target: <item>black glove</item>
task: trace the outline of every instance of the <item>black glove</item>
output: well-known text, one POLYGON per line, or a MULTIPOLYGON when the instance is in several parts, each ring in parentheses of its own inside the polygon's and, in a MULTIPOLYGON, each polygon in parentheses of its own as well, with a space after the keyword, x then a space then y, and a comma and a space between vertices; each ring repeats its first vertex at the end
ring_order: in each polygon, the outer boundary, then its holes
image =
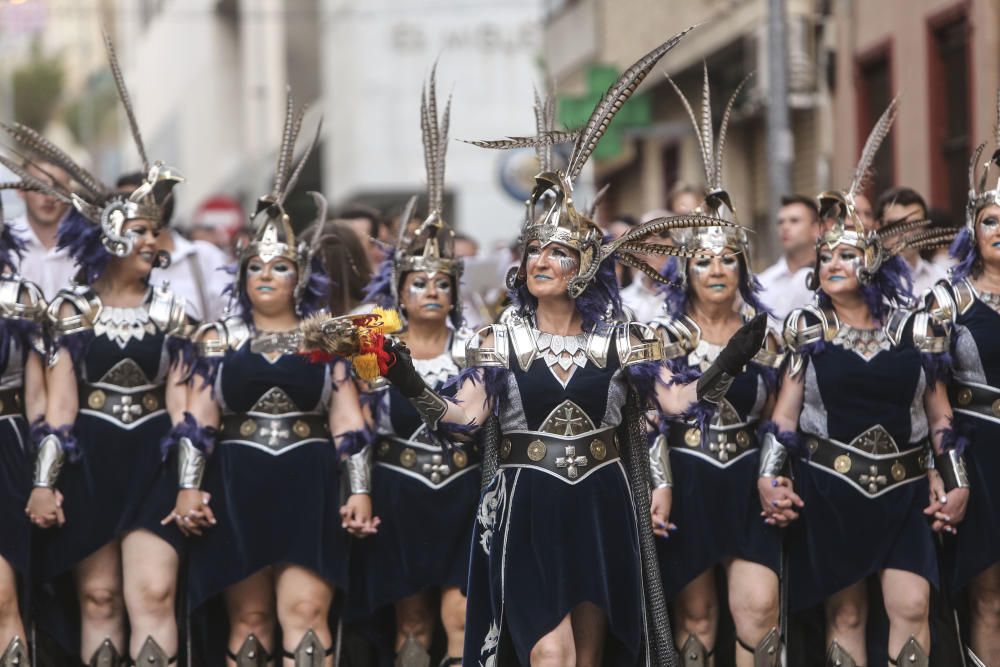
POLYGON ((385 338, 383 348, 389 354, 390 362, 384 377, 394 384, 406 398, 414 398, 422 394, 427 388, 426 384, 413 365, 411 354, 405 344, 385 338))
POLYGON ((767 315, 760 314, 736 331, 728 343, 720 352, 716 360, 700 377, 696 386, 698 399, 717 404, 725 395, 735 378, 745 366, 760 350, 767 332, 767 315))

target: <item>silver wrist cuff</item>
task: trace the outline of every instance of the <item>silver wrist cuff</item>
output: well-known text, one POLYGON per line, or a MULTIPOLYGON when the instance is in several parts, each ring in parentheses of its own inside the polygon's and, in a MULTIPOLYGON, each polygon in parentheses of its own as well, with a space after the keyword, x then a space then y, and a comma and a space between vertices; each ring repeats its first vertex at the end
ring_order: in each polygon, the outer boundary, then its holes
POLYGON ((206 463, 206 455, 196 447, 188 437, 180 437, 177 442, 178 454, 178 476, 180 489, 201 489, 206 463))
POLYGON ((935 466, 942 478, 946 492, 958 488, 970 488, 970 481, 967 472, 964 459, 956 450, 952 449, 935 457, 935 466))
POLYGON ((657 489, 673 486, 673 481, 666 436, 661 434, 656 437, 649 451, 649 459, 652 488, 657 489))
POLYGON ((788 454, 787 449, 778 439, 775 433, 765 433, 762 439, 759 463, 759 477, 776 477, 782 474, 788 459, 788 454))
POLYGON ((35 462, 33 485, 35 487, 54 488, 58 479, 64 460, 63 446, 58 436, 54 434, 44 436, 38 445, 38 450, 35 462))
POLYGON ((436 430, 441 420, 447 412, 448 406, 447 402, 430 388, 426 388, 417 396, 409 399, 423 420, 432 431, 436 430))
POLYGON ((372 445, 366 445, 358 452, 348 457, 345 463, 348 475, 349 490, 351 495, 358 494, 371 494, 371 476, 373 456, 372 445))

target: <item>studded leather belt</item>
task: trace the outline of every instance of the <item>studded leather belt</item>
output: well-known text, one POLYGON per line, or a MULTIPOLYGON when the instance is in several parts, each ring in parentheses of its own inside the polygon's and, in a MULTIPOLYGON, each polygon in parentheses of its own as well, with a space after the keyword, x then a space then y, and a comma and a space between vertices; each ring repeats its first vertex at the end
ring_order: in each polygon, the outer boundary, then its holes
POLYGON ((670 420, 667 441, 670 448, 685 451, 698 451, 723 464, 745 452, 760 447, 752 424, 729 428, 709 428, 707 437, 703 438, 701 430, 697 426, 684 422, 670 420))
POLYGON ((908 450, 886 454, 869 454, 839 442, 804 433, 806 446, 810 454, 809 461, 813 464, 829 469, 839 476, 848 480, 864 493, 873 497, 881 494, 897 486, 916 481, 925 475, 928 460, 929 444, 925 439, 908 450))
POLYGON ((988 417, 1000 419, 1000 391, 991 387, 953 383, 949 387, 949 397, 956 410, 974 413, 988 417))
POLYGON ((166 388, 162 385, 139 391, 119 391, 111 389, 106 386, 100 387, 86 383, 79 383, 79 404, 81 411, 89 411, 105 415, 127 428, 151 414, 165 409, 166 388))
POLYGON ((375 448, 375 462, 418 475, 435 487, 443 486, 456 477, 456 473, 469 468, 477 466, 481 463, 481 456, 477 447, 470 443, 455 443, 451 451, 447 452, 436 446, 414 442, 399 438, 383 438, 375 448))
POLYGON ((500 450, 500 467, 513 465, 536 467, 549 471, 566 480, 573 482, 583 479, 595 466, 620 458, 614 427, 610 427, 578 436, 562 436, 539 432, 510 432, 503 435, 500 450))
POLYGON ((22 392, 21 388, 14 388, 0 391, 0 417, 23 415, 22 392))
POLYGON ((282 415, 263 415, 245 414, 227 415, 223 417, 220 441, 237 441, 248 442, 277 453, 308 439, 329 439, 329 427, 324 415, 312 413, 293 413, 282 415))

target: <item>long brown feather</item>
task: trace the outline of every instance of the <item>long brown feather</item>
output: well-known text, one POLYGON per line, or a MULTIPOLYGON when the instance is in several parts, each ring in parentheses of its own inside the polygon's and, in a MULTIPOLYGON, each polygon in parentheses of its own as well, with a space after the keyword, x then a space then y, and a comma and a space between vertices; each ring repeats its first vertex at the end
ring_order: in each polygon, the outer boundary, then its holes
POLYGON ((492 149, 507 149, 550 146, 575 140, 579 136, 579 132, 563 131, 552 131, 543 135, 524 137, 513 136, 497 140, 467 140, 459 139, 459 141, 483 148, 492 149))
POLYGON ((436 174, 436 190, 438 198, 435 203, 434 210, 443 210, 443 201, 445 182, 445 172, 450 120, 450 113, 452 98, 450 94, 444 109, 438 133, 438 138, 436 174))
POLYGON ((714 130, 712 122, 710 86, 707 67, 707 63, 703 60, 703 82, 700 132, 703 138, 703 142, 709 161, 706 165, 706 171, 708 178, 706 185, 714 188, 718 180, 718 175, 716 171, 714 144, 714 130))
POLYGON ((282 205, 288 196, 294 188, 308 159, 318 143, 321 134, 323 122, 322 117, 317 125, 315 134, 300 158, 298 163, 284 185, 278 200, 282 205))
POLYGON ((437 177, 438 172, 439 144, 439 132, 436 93, 436 72, 437 62, 435 61, 430 73, 428 85, 427 110, 430 133, 430 144, 424 149, 430 152, 432 169, 428 176, 429 184, 429 208, 433 211, 441 199, 441 194, 438 190, 439 183, 437 177))
POLYGON ((905 218, 888 222, 878 229, 875 235, 880 239, 884 239, 890 236, 909 233, 915 230, 922 229, 931 224, 930 219, 913 219, 905 218))
POLYGON ((985 168, 983 178, 979 181, 977 190, 977 170, 979 166, 979 161, 985 148, 986 143, 981 143, 974 151, 970 160, 968 168, 969 183, 970 195, 974 193, 979 194, 985 186, 985 168))
POLYGON ((292 129, 294 125, 294 100, 290 88, 286 88, 286 98, 285 115, 282 135, 277 154, 277 160, 272 191, 272 197, 276 200, 280 199, 286 182, 287 171, 290 167, 291 152, 287 148, 292 141, 292 129))
POLYGON ((421 106, 420 110, 421 118, 421 136, 424 155, 425 173, 428 197, 428 207, 432 206, 433 196, 434 162, 432 147, 432 139, 431 126, 436 123, 436 119, 432 121, 428 115, 427 98, 427 87, 424 85, 421 92, 421 106))
POLYGON ((728 127, 731 115, 735 102, 745 85, 753 75, 753 72, 749 72, 741 81, 730 97, 727 103, 721 120, 716 151, 714 172, 717 181, 713 185, 714 189, 722 189, 722 170, 725 144, 727 139, 728 127))
POLYGON ((72 200, 69 194, 35 177, 26 170, 23 165, 11 159, 4 155, 0 154, 0 163, 16 175, 21 179, 21 184, 20 189, 44 192, 45 193, 56 198, 65 203, 71 203, 72 200))
POLYGON ((149 171, 150 165, 131 101, 111 38, 107 31, 102 29, 102 33, 109 62, 120 99, 124 108, 134 142, 142 162, 144 174, 149 171))
POLYGON ((689 28, 674 36, 648 53, 627 69, 609 89, 593 111, 573 149, 567 170, 567 174, 571 183, 578 176, 610 123, 621 107, 631 96, 658 61, 678 43, 691 28, 689 28))
POLYGON ((891 128, 896 114, 898 103, 898 95, 888 105, 871 131, 865 143, 848 192, 848 196, 852 197, 863 190, 876 154, 878 150, 891 128))
POLYGON ((667 80, 673 88, 675 92, 680 99, 688 115, 695 133, 699 146, 706 178, 706 183, 711 183, 710 165, 712 157, 707 151, 702 135, 699 128, 699 123, 691 105, 686 97, 670 76, 665 74, 667 80))
POLYGON ((105 194, 107 189, 93 174, 81 166, 61 149, 31 128, 19 123, 10 124, 0 123, 0 127, 17 143, 36 158, 56 165, 65 171, 82 187, 93 197, 99 197, 105 194))

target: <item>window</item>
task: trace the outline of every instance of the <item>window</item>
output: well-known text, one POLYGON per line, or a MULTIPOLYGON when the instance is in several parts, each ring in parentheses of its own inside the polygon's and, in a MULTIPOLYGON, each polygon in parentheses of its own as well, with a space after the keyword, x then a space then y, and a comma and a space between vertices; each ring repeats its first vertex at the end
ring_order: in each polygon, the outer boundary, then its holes
MULTIPOLYGON (((867 136, 893 98, 893 89, 891 71, 890 47, 886 46, 877 53, 859 61, 858 70, 858 146, 857 155, 860 155, 867 136)), ((872 171, 867 193, 872 199, 895 184, 894 161, 895 132, 890 132, 883 142, 872 163, 872 171)))
POLYGON ((949 211, 954 222, 963 220, 967 193, 967 166, 970 153, 970 114, 971 104, 969 82, 968 24, 964 16, 952 17, 946 23, 931 24, 928 54, 928 86, 930 111, 931 205, 949 211))

